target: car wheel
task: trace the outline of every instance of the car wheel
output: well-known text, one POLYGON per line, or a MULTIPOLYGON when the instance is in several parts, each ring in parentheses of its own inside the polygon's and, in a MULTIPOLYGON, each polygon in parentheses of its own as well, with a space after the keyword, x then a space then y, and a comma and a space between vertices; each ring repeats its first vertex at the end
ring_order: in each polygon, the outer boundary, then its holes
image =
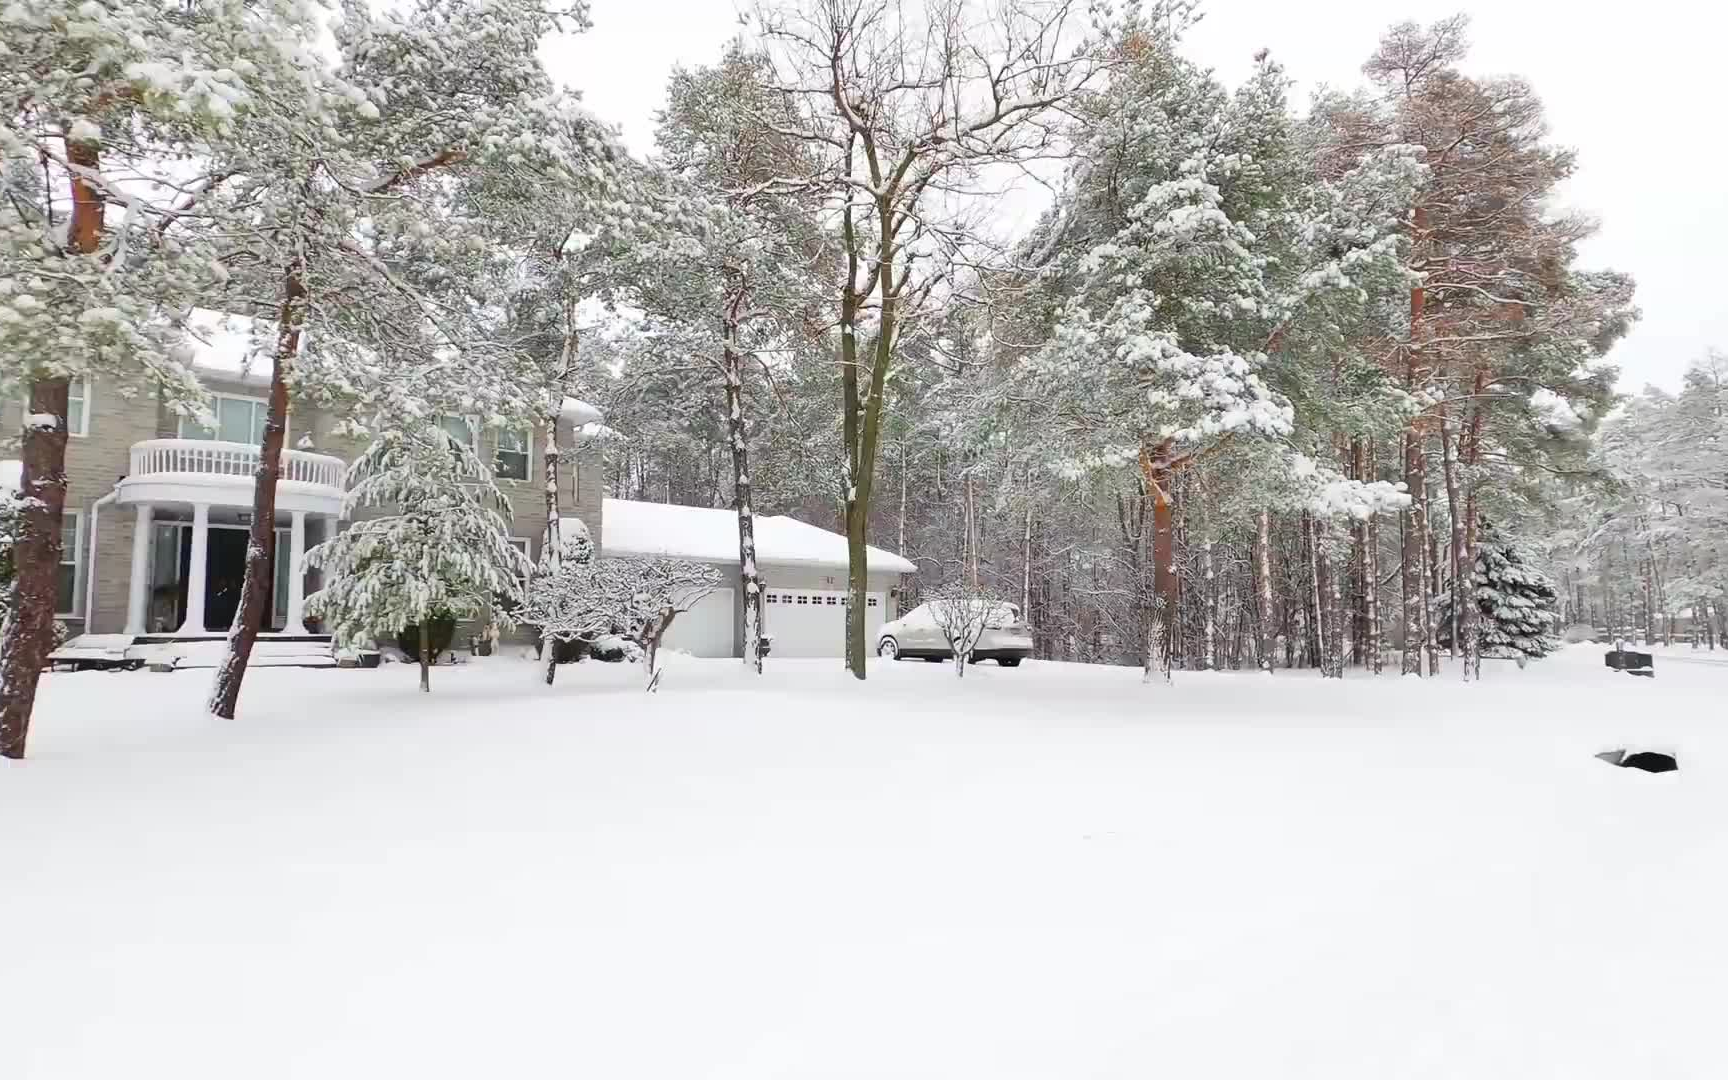
POLYGON ((879 656, 891 660, 899 660, 899 650, 896 640, 892 637, 884 637, 879 642, 877 651, 879 656))
POLYGON ((1001 657, 997 659, 1000 667, 1017 667, 1021 662, 1021 657, 1001 657))

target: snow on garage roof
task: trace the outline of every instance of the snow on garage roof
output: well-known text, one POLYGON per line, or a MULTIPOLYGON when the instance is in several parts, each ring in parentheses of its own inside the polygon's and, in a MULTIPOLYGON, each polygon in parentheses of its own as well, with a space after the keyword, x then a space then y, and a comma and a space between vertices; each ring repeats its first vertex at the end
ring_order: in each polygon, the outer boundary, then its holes
MULTIPOLYGON (((738 556, 737 516, 732 510, 621 500, 603 499, 600 548, 603 555, 670 556, 710 562, 736 563, 738 556)), ((848 565, 847 541, 843 535, 784 516, 759 514, 754 520, 758 562, 765 565, 804 565, 845 569, 848 565)), ((870 572, 911 573, 917 569, 907 559, 877 547, 866 549, 870 572)))
MULTIPOLYGON (((274 343, 274 326, 260 326, 253 318, 200 308, 192 311, 187 321, 187 344, 191 351, 191 365, 199 375, 240 382, 252 386, 268 386, 271 380, 272 366, 269 350, 274 343)), ((605 417, 599 409, 575 398, 567 397, 562 400, 561 415, 576 426, 601 423, 605 417)))

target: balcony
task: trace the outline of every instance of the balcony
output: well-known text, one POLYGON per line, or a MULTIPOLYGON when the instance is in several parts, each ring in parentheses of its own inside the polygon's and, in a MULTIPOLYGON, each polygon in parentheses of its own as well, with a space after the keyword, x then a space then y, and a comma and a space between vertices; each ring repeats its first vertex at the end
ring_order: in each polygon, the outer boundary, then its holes
MULTIPOLYGON (((118 484, 120 504, 182 504, 251 507, 260 454, 257 445, 194 439, 170 438, 136 442, 130 449, 130 472, 118 484)), ((280 512, 300 511, 334 516, 341 513, 346 462, 329 455, 284 449, 275 507, 280 512)))

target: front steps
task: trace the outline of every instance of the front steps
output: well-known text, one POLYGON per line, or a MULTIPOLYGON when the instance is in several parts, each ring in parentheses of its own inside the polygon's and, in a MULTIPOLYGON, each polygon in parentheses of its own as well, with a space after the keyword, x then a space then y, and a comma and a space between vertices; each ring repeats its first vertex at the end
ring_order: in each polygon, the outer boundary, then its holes
MULTIPOLYGON (((154 669, 211 668, 219 666, 227 651, 227 634, 147 635, 107 634, 84 634, 70 639, 48 657, 55 670, 134 669, 150 666, 154 669)), ((337 667, 331 635, 262 633, 257 637, 249 662, 250 666, 337 667)))

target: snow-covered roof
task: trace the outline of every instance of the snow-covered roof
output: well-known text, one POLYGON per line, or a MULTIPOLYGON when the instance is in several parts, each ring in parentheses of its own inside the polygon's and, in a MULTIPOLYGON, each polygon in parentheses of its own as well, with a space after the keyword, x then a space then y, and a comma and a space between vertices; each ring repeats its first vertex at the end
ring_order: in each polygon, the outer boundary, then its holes
POLYGON ((185 343, 191 352, 190 364, 198 374, 253 386, 266 386, 270 383, 272 370, 271 358, 264 345, 273 335, 266 333, 260 334, 254 319, 207 309, 194 309, 187 320, 188 335, 185 343))
MULTIPOLYGON (((275 327, 259 325, 254 318, 207 309, 194 309, 187 320, 191 367, 200 375, 255 386, 268 386, 271 380, 272 366, 269 350, 274 343, 275 327)), ((598 408, 572 397, 565 397, 562 402, 561 415, 576 426, 602 423, 604 416, 598 408)))
MULTIPOLYGON (((600 550, 603 555, 667 556, 714 562, 736 562, 738 558, 737 516, 732 510, 683 506, 605 498, 602 509, 600 550)), ((798 565, 842 569, 848 566, 847 539, 843 535, 784 516, 759 514, 754 520, 758 562, 767 565, 798 565)), ((873 546, 866 549, 869 571, 879 573, 913 573, 917 567, 903 557, 873 546)))

